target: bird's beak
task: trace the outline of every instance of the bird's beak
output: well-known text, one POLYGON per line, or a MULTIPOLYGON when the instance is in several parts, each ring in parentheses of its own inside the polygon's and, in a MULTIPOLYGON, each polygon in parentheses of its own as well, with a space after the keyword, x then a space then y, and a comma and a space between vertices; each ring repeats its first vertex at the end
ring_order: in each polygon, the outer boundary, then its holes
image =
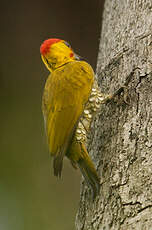
POLYGON ((75 53, 74 52, 74 56, 75 60, 84 60, 84 58, 83 58, 75 53))

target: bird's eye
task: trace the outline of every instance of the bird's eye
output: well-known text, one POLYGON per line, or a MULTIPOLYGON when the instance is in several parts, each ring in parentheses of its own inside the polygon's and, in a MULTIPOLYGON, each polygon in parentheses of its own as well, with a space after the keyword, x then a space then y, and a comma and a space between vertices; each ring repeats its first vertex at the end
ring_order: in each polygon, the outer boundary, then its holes
POLYGON ((65 45, 70 48, 71 48, 70 44, 68 42, 64 41, 65 45))

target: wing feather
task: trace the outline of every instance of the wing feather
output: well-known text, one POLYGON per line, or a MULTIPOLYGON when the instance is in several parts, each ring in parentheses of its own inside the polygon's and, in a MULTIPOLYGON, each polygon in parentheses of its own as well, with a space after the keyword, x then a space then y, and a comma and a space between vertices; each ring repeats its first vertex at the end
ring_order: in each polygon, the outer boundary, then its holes
MULTIPOLYGON (((45 87, 43 96, 42 107, 43 112, 46 123, 46 129, 48 140, 49 150, 51 154, 57 159, 56 162, 61 162, 56 164, 61 166, 64 155, 65 155, 74 132, 78 121, 83 111, 90 94, 94 78, 94 74, 92 69, 90 65, 85 62, 74 61, 67 64, 63 66, 54 71, 48 78, 45 87)), ((54 174, 60 174, 61 170, 58 171, 54 174)), ((56 166, 57 168, 60 166, 56 166)))

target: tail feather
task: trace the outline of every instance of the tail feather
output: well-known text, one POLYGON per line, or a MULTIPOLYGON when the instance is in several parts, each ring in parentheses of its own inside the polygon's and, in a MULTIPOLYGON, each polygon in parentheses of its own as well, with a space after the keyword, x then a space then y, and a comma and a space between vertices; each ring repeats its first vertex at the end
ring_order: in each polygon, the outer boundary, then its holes
POLYGON ((54 175, 58 177, 62 177, 61 176, 63 164, 63 158, 65 154, 67 148, 68 142, 67 142, 60 148, 59 148, 54 157, 53 165, 54 171, 54 175))
POLYGON ((59 156, 55 156, 53 161, 54 175, 58 177, 61 177, 61 175, 63 164, 63 156, 61 155, 57 155, 59 156))
POLYGON ((93 163, 88 153, 84 143, 76 141, 75 137, 72 142, 68 152, 67 151, 66 155, 70 160, 73 166, 77 165, 79 167, 82 174, 86 182, 91 189, 92 193, 93 199, 99 194, 100 186, 100 181, 93 163))
POLYGON ((90 159, 89 165, 88 163, 85 159, 81 159, 78 161, 78 165, 82 174, 88 185, 91 189, 92 191, 93 199, 99 194, 100 186, 100 184, 99 179, 93 164, 90 159))
POLYGON ((90 157, 84 144, 80 142, 74 141, 73 142, 70 149, 69 153, 67 156, 74 164, 76 163, 80 169, 81 172, 86 182, 91 189, 92 191, 93 199, 99 194, 100 186, 100 181, 93 163, 90 157))

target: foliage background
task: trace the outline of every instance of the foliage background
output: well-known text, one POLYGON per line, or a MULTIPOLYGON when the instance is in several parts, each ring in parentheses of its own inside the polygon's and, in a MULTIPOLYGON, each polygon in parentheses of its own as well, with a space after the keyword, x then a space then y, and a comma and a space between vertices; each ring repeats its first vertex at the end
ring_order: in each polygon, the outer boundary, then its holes
POLYGON ((65 160, 62 179, 60 181, 52 175, 51 160, 46 145, 41 108, 41 98, 44 85, 48 72, 41 61, 39 51, 39 47, 42 41, 51 37, 58 37, 69 41, 76 52, 87 59, 95 69, 97 54, 100 29, 99 23, 103 1, 99 0, 90 1, 86 0, 69 1, 71 0, 55 1, 12 1, 5 0, 1 5, 1 9, 0 20, 1 24, 0 37, 1 41, 0 70, 0 98, 1 102, 0 113, 1 118, 0 133, 0 230, 42 230, 53 229, 72 230, 74 227, 75 215, 78 207, 79 199, 79 195, 80 173, 72 169, 68 161, 65 160))

